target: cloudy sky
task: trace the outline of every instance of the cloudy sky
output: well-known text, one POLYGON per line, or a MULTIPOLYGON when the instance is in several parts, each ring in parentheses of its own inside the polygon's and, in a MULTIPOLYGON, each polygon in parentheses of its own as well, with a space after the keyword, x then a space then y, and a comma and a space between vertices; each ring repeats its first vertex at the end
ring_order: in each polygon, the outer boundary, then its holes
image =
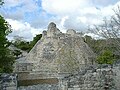
POLYGON ((42 31, 47 29, 47 26, 51 21, 56 23, 58 28, 63 32, 64 32, 68 29, 74 29, 77 31, 83 31, 83 32, 87 30, 87 28, 89 25, 98 24, 102 23, 103 18, 105 17, 109 18, 110 16, 114 14, 113 10, 116 6, 120 5, 120 1, 118 0, 4 0, 5 4, 0 8, 0 14, 5 17, 5 18, 9 23, 12 27, 13 31, 9 36, 9 38, 13 38, 11 37, 18 35, 25 38, 25 39, 30 40, 37 34, 42 33, 42 31))

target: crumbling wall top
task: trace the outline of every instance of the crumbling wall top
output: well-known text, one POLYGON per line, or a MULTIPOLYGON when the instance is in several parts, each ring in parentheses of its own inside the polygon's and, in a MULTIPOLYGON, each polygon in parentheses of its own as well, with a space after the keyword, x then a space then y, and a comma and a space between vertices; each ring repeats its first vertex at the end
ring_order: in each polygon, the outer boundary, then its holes
POLYGON ((55 23, 53 22, 52 22, 48 25, 47 36, 47 37, 51 37, 56 35, 57 34, 61 33, 59 29, 57 28, 55 23))
POLYGON ((51 22, 48 26, 48 31, 52 31, 56 29, 56 24, 53 22, 51 22))

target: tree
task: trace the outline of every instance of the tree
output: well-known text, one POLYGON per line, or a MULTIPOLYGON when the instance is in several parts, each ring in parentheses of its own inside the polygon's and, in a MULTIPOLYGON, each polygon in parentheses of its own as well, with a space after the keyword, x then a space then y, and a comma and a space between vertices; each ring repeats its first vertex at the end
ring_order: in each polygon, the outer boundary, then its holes
POLYGON ((24 40, 24 38, 19 36, 15 36, 13 41, 13 45, 19 49, 21 49, 21 50, 29 52, 29 51, 31 47, 30 48, 30 43, 28 41, 24 40))
POLYGON ((14 50, 13 53, 16 59, 18 59, 21 54, 22 56, 22 52, 19 50, 14 50))
POLYGON ((0 73, 5 72, 10 73, 8 72, 12 72, 14 60, 14 58, 11 52, 8 48, 10 44, 11 43, 7 40, 6 36, 10 33, 11 33, 11 27, 10 26, 0 14, 0 73))
POLYGON ((43 34, 39 34, 37 35, 32 39, 34 40, 29 42, 25 40, 24 39, 24 38, 19 36, 15 36, 14 38, 13 45, 18 48, 24 51, 25 51, 29 52, 38 41, 39 40, 41 39, 42 35, 43 34))
POLYGON ((99 64, 113 64, 113 63, 115 60, 115 58, 112 52, 108 50, 106 50, 99 56, 98 56, 97 60, 99 64))
POLYGON ((110 19, 104 19, 102 24, 98 25, 94 25, 94 28, 90 28, 88 29, 90 32, 96 34, 94 35, 98 35, 98 36, 103 38, 105 42, 104 43, 103 45, 107 45, 107 48, 111 47, 111 45, 112 45, 115 50, 115 53, 116 51, 119 56, 120 54, 120 9, 118 5, 118 8, 115 10, 113 11, 115 12, 113 16, 112 15, 110 19), (112 43, 111 44, 110 46, 108 43, 112 43))
POLYGON ((30 42, 31 48, 32 50, 32 48, 38 41, 39 40, 41 39, 42 35, 43 34, 39 34, 37 35, 32 39, 34 40, 30 42))
POLYGON ((112 19, 110 20, 105 19, 103 22, 105 22, 103 24, 99 25, 95 25, 94 28, 91 28, 88 30, 95 34, 99 36, 100 37, 101 37, 107 41, 110 41, 108 42, 113 43, 117 48, 116 49, 120 54, 120 36, 119 38, 120 34, 120 29, 117 27, 120 27, 120 26, 115 25, 115 24, 112 19))

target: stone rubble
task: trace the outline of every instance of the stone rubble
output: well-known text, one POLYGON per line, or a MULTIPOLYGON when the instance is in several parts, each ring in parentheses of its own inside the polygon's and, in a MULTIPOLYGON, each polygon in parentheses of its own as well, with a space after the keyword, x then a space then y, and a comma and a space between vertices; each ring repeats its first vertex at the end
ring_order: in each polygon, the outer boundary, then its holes
POLYGON ((68 90, 75 90, 73 89, 78 90, 119 90, 118 86, 116 86, 115 79, 116 81, 116 76, 114 75, 118 72, 114 72, 114 69, 110 67, 108 66, 110 65, 106 65, 105 64, 106 68, 103 68, 101 64, 99 69, 98 67, 100 66, 93 67, 93 66, 88 67, 90 68, 85 68, 85 69, 79 72, 77 73, 79 74, 74 74, 64 78, 63 81, 63 83, 65 79, 65 83, 67 79, 67 86, 68 90))
POLYGON ((12 73, 10 74, 4 73, 0 73, 0 90, 17 90, 17 74, 12 73))
POLYGON ((109 65, 96 65, 88 66, 83 68, 77 73, 72 74, 64 77, 65 78, 60 78, 59 81, 60 81, 59 84, 47 85, 49 84, 42 84, 27 86, 20 86, 18 90, 119 90, 120 88, 120 64, 117 64, 112 67, 109 65))

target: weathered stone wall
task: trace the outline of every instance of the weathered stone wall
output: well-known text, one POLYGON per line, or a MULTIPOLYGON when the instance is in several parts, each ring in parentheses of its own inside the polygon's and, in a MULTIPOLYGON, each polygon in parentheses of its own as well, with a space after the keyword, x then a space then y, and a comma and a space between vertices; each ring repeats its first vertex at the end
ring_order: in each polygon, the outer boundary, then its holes
POLYGON ((42 84, 26 86, 21 86, 20 85, 19 90, 120 90, 120 64, 116 64, 118 65, 113 65, 112 67, 109 65, 102 65, 86 66, 82 66, 81 70, 77 73, 72 74, 64 77, 59 78, 59 83, 57 84, 42 84))
POLYGON ((18 90, 58 90, 58 85, 56 84, 50 84, 52 85, 48 84, 40 84, 42 85, 38 84, 40 85, 27 86, 23 86, 18 88, 18 90))
POLYGON ((17 74, 9 74, 4 73, 0 74, 0 90, 17 90, 17 74))
POLYGON ((88 65, 86 69, 86 67, 79 72, 80 73, 69 75, 71 76, 65 77, 63 78, 62 82, 63 84, 66 83, 64 87, 67 87, 67 89, 62 89, 65 90, 119 90, 120 88, 120 68, 119 64, 118 66, 116 65, 112 67, 109 65, 101 65, 97 66, 89 66, 88 68, 88 65))

